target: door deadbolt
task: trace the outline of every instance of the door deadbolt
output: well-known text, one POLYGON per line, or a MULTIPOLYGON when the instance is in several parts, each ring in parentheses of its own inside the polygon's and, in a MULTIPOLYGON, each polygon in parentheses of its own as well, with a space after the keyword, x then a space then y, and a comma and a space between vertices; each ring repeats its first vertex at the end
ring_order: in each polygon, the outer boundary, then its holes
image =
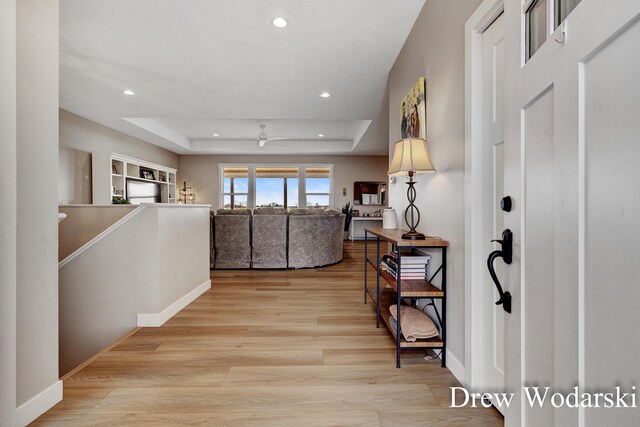
POLYGON ((500 207, 503 211, 508 212, 510 212, 512 208, 512 200, 510 196, 506 196, 502 198, 500 202, 500 207))

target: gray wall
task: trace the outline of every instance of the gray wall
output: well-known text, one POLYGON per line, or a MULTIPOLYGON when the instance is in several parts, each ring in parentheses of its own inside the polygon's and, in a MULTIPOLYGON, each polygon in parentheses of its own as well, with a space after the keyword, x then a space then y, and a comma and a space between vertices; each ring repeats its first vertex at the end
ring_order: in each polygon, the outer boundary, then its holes
MULTIPOLYGON (((448 296, 447 327, 448 349, 459 362, 464 364, 464 308, 464 88, 464 24, 479 5, 482 0, 427 0, 389 75, 389 123, 390 155, 393 154, 393 143, 400 139, 400 105, 403 97, 419 77, 424 76, 426 80, 427 118, 427 132, 428 148, 437 173, 417 176, 417 204, 422 216, 418 230, 427 234, 440 236, 451 242, 448 254, 448 296)), ((405 179, 398 179, 398 183, 390 188, 390 203, 403 211, 407 204, 405 179)))
POLYGON ((59 161, 60 168, 59 183, 59 201, 74 204, 91 204, 91 159, 90 152, 117 153, 177 169, 180 163, 179 155, 141 140, 129 136, 61 109, 59 113, 60 137, 59 146, 60 144, 59 161))
POLYGON ((17 404, 21 405, 58 382, 58 279, 57 256, 57 216, 58 136, 59 66, 58 1, 21 0, 17 3, 17 192, 22 196, 17 199, 17 404))
POLYGON ((16 391, 16 254, 16 85, 16 9, 15 0, 0 0, 0 95, 0 157, 0 201, 0 274, 0 427, 13 426, 15 409, 16 391))
MULTIPOLYGON (((340 209, 348 201, 353 202, 353 182, 358 181, 387 181, 388 156, 237 156, 231 156, 195 155, 193 156, 181 156, 178 174, 178 182, 180 186, 185 179, 188 185, 192 186, 197 198, 196 203, 212 204, 212 209, 217 209, 219 204, 219 165, 226 163, 249 164, 333 164, 334 208, 340 209), (346 188, 346 196, 342 195, 343 188, 346 188)), ((378 209, 358 206, 361 213, 378 209)))

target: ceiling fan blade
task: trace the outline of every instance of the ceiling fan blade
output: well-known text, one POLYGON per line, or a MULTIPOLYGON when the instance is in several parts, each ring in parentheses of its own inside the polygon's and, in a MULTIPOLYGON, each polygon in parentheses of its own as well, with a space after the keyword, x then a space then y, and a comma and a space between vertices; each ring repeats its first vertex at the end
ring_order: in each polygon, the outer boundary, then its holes
POLYGON ((288 140, 291 138, 287 137, 278 137, 274 138, 269 138, 269 141, 275 141, 284 140, 288 140))

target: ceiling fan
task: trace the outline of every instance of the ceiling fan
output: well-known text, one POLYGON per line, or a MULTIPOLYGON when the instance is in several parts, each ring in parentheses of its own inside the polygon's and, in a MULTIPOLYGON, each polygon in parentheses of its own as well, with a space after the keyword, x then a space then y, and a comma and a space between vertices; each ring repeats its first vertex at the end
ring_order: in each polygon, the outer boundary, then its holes
POLYGON ((287 140, 291 138, 285 137, 281 137, 269 138, 266 134, 265 130, 266 126, 265 123, 260 125, 261 131, 256 140, 259 144, 259 148, 263 148, 267 142, 283 140, 287 140))

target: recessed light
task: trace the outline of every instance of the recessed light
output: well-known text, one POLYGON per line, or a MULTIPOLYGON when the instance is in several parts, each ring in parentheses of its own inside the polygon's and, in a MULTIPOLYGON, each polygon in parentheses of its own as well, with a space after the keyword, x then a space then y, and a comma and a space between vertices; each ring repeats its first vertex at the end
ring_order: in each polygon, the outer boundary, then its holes
POLYGON ((281 17, 276 17, 278 18, 273 19, 272 23, 275 27, 282 28, 286 27, 288 24, 288 23, 285 19, 281 17))
POLYGON ((325 91, 326 92, 323 92, 319 95, 320 97, 327 98, 331 96, 330 93, 329 93, 325 91))
POLYGON ((326 135, 322 134, 318 134, 318 137, 323 137, 326 135))
POLYGON ((213 133, 214 138, 215 137, 218 137, 220 135, 217 133, 213 133))
POLYGON ((131 90, 125 90, 122 92, 126 95, 131 96, 136 95, 134 94, 136 93, 131 90))

